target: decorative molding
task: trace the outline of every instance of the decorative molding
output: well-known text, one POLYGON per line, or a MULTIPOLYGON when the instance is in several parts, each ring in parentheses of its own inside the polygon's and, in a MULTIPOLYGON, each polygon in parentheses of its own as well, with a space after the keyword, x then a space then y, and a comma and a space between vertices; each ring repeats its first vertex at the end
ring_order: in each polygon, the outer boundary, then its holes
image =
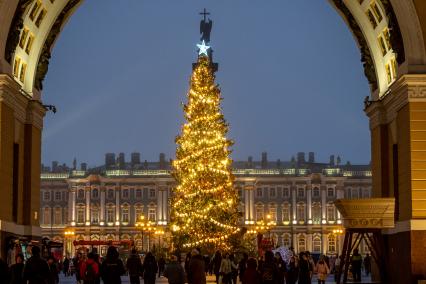
POLYGON ((35 236, 37 237, 41 236, 41 229, 39 226, 23 225, 16 224, 16 223, 3 220, 0 220, 0 231, 2 232, 6 232, 16 234, 22 236, 35 236))
POLYGON ((58 16, 53 24, 51 29, 46 39, 40 54, 40 57, 37 66, 35 75, 34 88, 40 91, 43 90, 43 82, 48 71, 48 68, 51 56, 51 50, 66 20, 72 11, 82 0, 70 0, 58 16))
POLYGON ((405 60, 405 53, 403 40, 400 28, 394 11, 392 5, 389 0, 381 0, 381 2, 385 8, 386 14, 388 21, 388 25, 390 37, 390 40, 392 48, 396 55, 396 59, 399 65, 406 61, 405 60))
POLYGON ((13 109, 14 115, 16 119, 22 123, 25 123, 26 117, 26 109, 30 99, 21 93, 20 92, 21 87, 10 75, 6 74, 0 74, 0 101, 3 102, 11 108, 13 109))
POLYGON ((28 105, 26 114, 27 112, 25 123, 30 124, 41 130, 43 127, 43 117, 45 116, 46 110, 41 103, 37 100, 31 100, 28 105))
POLYGON ((382 233, 388 235, 397 234, 402 232, 417 231, 426 231, 426 219, 410 219, 412 220, 401 221, 397 221, 395 224, 395 228, 387 229, 382 231, 382 233))
POLYGON ((26 8, 35 0, 19 0, 14 16, 12 20, 7 39, 6 43, 5 52, 5 58, 8 63, 12 64, 12 59, 19 42, 20 34, 23 27, 23 22, 24 22, 23 18, 26 8))

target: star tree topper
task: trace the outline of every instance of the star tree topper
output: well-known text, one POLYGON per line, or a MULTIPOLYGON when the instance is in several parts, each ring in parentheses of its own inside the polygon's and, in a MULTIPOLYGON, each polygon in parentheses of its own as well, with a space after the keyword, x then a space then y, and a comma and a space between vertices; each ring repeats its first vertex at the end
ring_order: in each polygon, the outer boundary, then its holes
POLYGON ((206 45, 204 40, 203 39, 202 44, 197 44, 197 46, 199 49, 199 55, 205 54, 204 55, 208 56, 207 51, 207 50, 211 47, 206 45))

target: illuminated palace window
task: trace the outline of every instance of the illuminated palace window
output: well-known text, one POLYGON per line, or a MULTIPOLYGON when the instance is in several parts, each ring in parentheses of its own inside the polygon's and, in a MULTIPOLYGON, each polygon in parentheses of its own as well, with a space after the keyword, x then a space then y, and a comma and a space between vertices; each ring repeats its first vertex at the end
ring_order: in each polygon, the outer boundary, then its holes
POLYGON ((55 201, 60 201, 62 196, 61 192, 60 191, 56 191, 55 194, 55 201))
POLYGON ((151 198, 155 198, 156 196, 156 190, 154 188, 150 188, 149 191, 149 197, 151 198))
POLYGON ((143 206, 141 204, 137 204, 134 206, 135 210, 135 222, 139 221, 140 220, 142 215, 143 215, 143 206))
POLYGON ((270 218, 271 221, 275 221, 276 223, 277 217, 277 205, 274 203, 270 203, 268 206, 270 218))
POLYGON ((50 207, 46 207, 44 208, 43 209, 43 224, 50 224, 51 222, 51 209, 50 207))
POLYGON ((269 188, 269 197, 271 198, 275 198, 276 196, 276 189, 274 188, 269 188))
POLYGON ((314 252, 318 253, 321 252, 321 240, 320 236, 316 235, 313 238, 313 243, 312 241, 313 248, 313 252, 314 252))
POLYGON ((256 191, 256 197, 260 197, 260 199, 263 195, 263 189, 261 188, 257 188, 256 191))
POLYGON ((99 190, 96 188, 95 187, 92 191, 92 198, 96 199, 99 198, 99 190))
POLYGON ((107 194, 107 198, 109 199, 113 199, 114 197, 114 190, 112 189, 108 189, 107 194))
POLYGON ((13 75, 16 77, 18 77, 19 73, 19 68, 21 61, 22 60, 18 57, 15 57, 13 69, 13 75))
POLYGON ((30 35, 27 42, 25 49, 25 51, 28 55, 30 52, 35 38, 33 34, 30 34, 30 35))
POLYGON ((289 248, 291 246, 290 235, 288 234, 284 234, 282 237, 282 245, 285 247, 289 248))
POLYGON ((319 187, 314 187, 312 192, 313 196, 313 197, 317 198, 320 197, 320 191, 319 187))
POLYGON ((328 252, 336 252, 336 239, 335 235, 331 234, 329 235, 328 236, 328 252))
POLYGON ((312 220, 314 224, 320 224, 321 222, 321 204, 317 202, 312 204, 312 220))
POLYGON ((54 216, 53 216, 54 218, 53 223, 56 225, 62 224, 62 208, 58 207, 55 207, 54 210, 54 216))
POLYGON ((25 43, 29 33, 29 29, 28 28, 24 28, 22 31, 19 43, 19 46, 23 49, 25 47, 25 43))
POLYGON ((262 204, 257 204, 256 207, 256 220, 259 221, 263 220, 264 218, 264 205, 262 204))
POLYGON ((327 191, 327 197, 334 197, 335 193, 334 192, 334 188, 328 188, 327 191))
POLYGON ((135 197, 138 199, 142 198, 142 189, 136 189, 135 193, 135 197))
POLYGON ((304 235, 299 235, 298 242, 298 252, 306 251, 306 240, 304 235))
POLYGON ((84 189, 79 189, 77 195, 78 198, 80 199, 84 198, 85 194, 84 193, 84 189))
POLYGON ((44 191, 43 196, 43 200, 46 201, 50 201, 50 191, 44 191))
POLYGON ((328 221, 335 221, 336 217, 335 216, 335 207, 333 203, 328 203, 327 206, 327 217, 328 221))
POLYGON ((114 219, 115 210, 114 205, 110 204, 108 204, 107 207, 107 211, 106 218, 107 216, 106 220, 109 223, 113 223, 115 218, 114 219))
POLYGON ((130 211, 129 209, 129 205, 125 204, 124 206, 123 204, 122 211, 122 222, 128 223, 129 221, 129 214, 130 216, 129 211, 130 211))
POLYGON ((283 189, 283 195, 282 193, 283 198, 289 198, 290 196, 290 189, 286 187, 284 188, 283 189))
POLYGON ((77 210, 77 223, 84 223, 85 221, 85 207, 82 205, 78 205, 77 210))
POLYGON ((302 202, 301 202, 297 204, 297 220, 300 221, 304 221, 305 219, 305 210, 306 212, 305 204, 302 202))
POLYGON ((27 65, 28 64, 22 63, 19 75, 19 79, 23 84, 24 82, 25 76, 27 65))
POLYGON ((40 26, 47 13, 47 10, 46 9, 42 9, 39 14, 35 22, 35 24, 37 27, 41 27, 40 26))
POLYGON ((37 2, 36 0, 30 12, 29 16, 32 21, 34 20, 40 9, 42 5, 41 1, 38 0, 37 2))
POLYGON ((305 196, 305 189, 303 188, 298 188, 297 195, 298 198, 304 198, 305 196))
POLYGON ((148 210, 148 220, 151 221, 156 221, 156 209, 155 207, 151 205, 149 209, 148 210))
POLYGON ((290 213, 290 204, 288 203, 284 203, 282 206, 282 221, 285 222, 290 222, 291 218, 289 217, 291 216, 290 213))
POLYGON ((94 224, 98 224, 99 222, 99 209, 97 207, 93 207, 92 209, 91 207, 91 223, 94 224))

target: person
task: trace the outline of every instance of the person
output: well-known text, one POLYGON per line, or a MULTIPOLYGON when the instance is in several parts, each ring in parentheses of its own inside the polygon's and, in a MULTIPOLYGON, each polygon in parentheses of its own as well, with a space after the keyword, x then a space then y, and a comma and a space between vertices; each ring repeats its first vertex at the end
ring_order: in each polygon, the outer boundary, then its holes
POLYGON ((33 284, 44 284, 48 283, 49 277, 50 272, 49 267, 46 261, 40 257, 40 248, 37 246, 33 246, 31 249, 31 253, 32 255, 25 264, 23 273, 24 283, 33 284))
MULTIPOLYGON (((243 257, 240 261, 238 265, 239 273, 239 277, 241 283, 244 275, 245 271, 247 268, 248 255, 247 253, 243 253, 243 257)), ((257 264, 256 262, 256 266, 257 268, 257 264)))
POLYGON ((371 258, 369 254, 370 253, 367 253, 364 259, 364 267, 366 275, 367 276, 369 276, 371 272, 371 258))
POLYGON ((238 264, 236 260, 236 259, 232 253, 229 257, 231 264, 231 276, 232 284, 237 284, 238 270, 238 264))
MULTIPOLYGON (((313 275, 313 272, 315 268, 315 261, 314 261, 312 256, 309 251, 306 251, 305 253, 307 257, 307 259, 309 263, 309 268, 310 282, 308 283, 311 283, 313 275)), ((325 260, 328 264, 328 262, 324 257, 324 262, 325 260)))
POLYGON ((131 254, 127 260, 126 265, 129 275, 129 279, 131 284, 140 284, 140 276, 142 275, 143 271, 142 263, 140 258, 135 248, 131 249, 131 254))
POLYGON ((318 279, 318 284, 325 284, 325 280, 326 280, 328 275, 330 272, 329 268, 327 264, 324 259, 324 256, 322 256, 318 262, 316 266, 316 270, 318 279))
POLYGON ((342 265, 341 267, 342 261, 342 256, 337 255, 336 258, 336 259, 334 263, 334 278, 335 282, 338 282, 338 280, 341 269, 342 265))
POLYGON ((261 280, 263 284, 279 284, 278 279, 279 275, 278 268, 274 260, 274 255, 272 251, 266 251, 264 257, 264 261, 262 267, 260 268, 260 272, 261 280))
POLYGON ((84 284, 96 284, 98 281, 100 277, 99 265, 95 260, 95 254, 92 252, 88 254, 88 259, 84 262, 81 264, 79 273, 80 273, 81 280, 82 278, 84 284))
POLYGON ((78 253, 77 253, 72 262, 73 262, 73 272, 75 272, 77 284, 78 282, 79 284, 81 279, 80 274, 80 267, 83 261, 83 256, 80 252, 78 253))
POLYGON ((160 259, 158 261, 158 277, 161 277, 162 273, 163 274, 165 267, 165 260, 163 256, 160 256, 160 259))
POLYGON ((286 275, 286 284, 294 284, 297 282, 299 273, 297 261, 295 256, 291 256, 288 266, 287 272, 286 275))
POLYGON ((7 263, 0 257, 0 279, 4 279, 6 281, 4 282, 9 281, 9 271, 7 263))
POLYGON ((242 276, 240 279, 242 283, 243 284, 261 284, 260 274, 257 270, 257 263, 256 259, 252 258, 248 258, 248 256, 247 255, 246 268, 242 276))
POLYGON ((188 283, 191 284, 206 284, 206 276, 204 272, 205 270, 204 265, 204 261, 198 249, 193 249, 191 255, 191 259, 189 264, 188 283))
POLYGON ((53 256, 49 256, 48 259, 47 263, 49 267, 49 276, 48 283, 51 284, 55 284, 59 283, 59 275, 58 277, 59 270, 55 260, 53 256))
POLYGON ((361 280, 361 273, 362 261, 362 257, 359 253, 358 249, 355 249, 352 256, 351 257, 350 262, 352 267, 352 271, 353 277, 355 282, 360 282, 361 280))
POLYGON ((231 262, 229 258, 229 254, 227 252, 224 257, 222 259, 219 272, 222 278, 222 284, 231 284, 232 276, 232 267, 231 262))
POLYGON ((220 251, 216 251, 216 252, 212 261, 213 267, 213 271, 216 277, 216 284, 220 284, 219 283, 220 272, 219 272, 222 260, 222 257, 220 251))
POLYGON ((119 254, 114 246, 110 246, 107 251, 106 259, 102 262, 101 267, 101 276, 104 283, 105 284, 121 284, 121 276, 125 273, 125 269, 123 263, 119 258, 119 254))
POLYGON ((144 278, 144 284, 154 284, 156 279, 156 275, 158 268, 158 266, 156 260, 154 256, 151 252, 148 252, 145 257, 143 264, 144 278))
POLYGON ((173 256, 172 254, 170 263, 167 264, 164 271, 163 276, 167 278, 169 284, 184 284, 184 271, 181 264, 178 263, 177 258, 174 254, 173 256))
POLYGON ((16 257, 15 264, 12 265, 10 269, 10 284, 23 284, 25 283, 23 277, 24 261, 24 257, 22 253, 20 253, 16 255, 16 257))
POLYGON ((310 264, 307 256, 305 252, 301 252, 299 255, 299 267, 298 284, 306 284, 311 283, 311 273, 310 264))
POLYGON ((284 284, 286 271, 286 265, 279 252, 276 252, 275 254, 275 258, 274 260, 278 269, 278 276, 277 283, 280 284, 284 284))
POLYGON ((70 261, 68 257, 66 256, 63 262, 63 273, 65 276, 69 276, 69 271, 70 261))

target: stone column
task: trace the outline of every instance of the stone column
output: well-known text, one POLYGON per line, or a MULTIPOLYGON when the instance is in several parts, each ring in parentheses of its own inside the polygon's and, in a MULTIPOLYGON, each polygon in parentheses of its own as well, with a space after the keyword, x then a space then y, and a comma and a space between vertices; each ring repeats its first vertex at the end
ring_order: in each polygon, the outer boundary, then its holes
POLYGON ((310 185, 308 185, 306 193, 307 193, 307 214, 308 224, 312 224, 312 186, 310 185))
POLYGON ((251 224, 253 223, 255 218, 254 214, 255 210, 254 199, 254 188, 255 188, 254 184, 255 184, 254 180, 250 180, 245 182, 243 190, 244 191, 245 209, 245 222, 249 222, 246 224, 251 224))
POLYGON ((100 224, 101 226, 105 224, 105 198, 106 190, 104 186, 102 186, 100 190, 100 224))
POLYGON ((321 200, 322 218, 322 224, 326 224, 327 222, 327 217, 326 213, 327 208, 326 197, 326 190, 324 186, 322 186, 320 187, 321 191, 321 200))
MULTIPOLYGON (((343 186, 338 185, 338 186, 335 187, 336 194, 336 198, 339 199, 343 199, 344 197, 344 190, 343 186)), ((341 224, 341 215, 339 211, 337 210, 336 209, 337 213, 337 223, 340 224, 341 224)))
POLYGON ((312 233, 308 233, 306 236, 307 239, 306 240, 307 250, 311 252, 313 251, 313 237, 312 233))
POLYGON ((88 226, 89 226, 91 222, 90 209, 90 201, 91 195, 90 197, 91 191, 91 187, 89 186, 85 188, 85 192, 86 206, 86 212, 85 225, 88 226))
POLYGON ((116 193, 115 198, 116 196, 116 203, 115 208, 116 206, 116 213, 115 224, 116 226, 120 225, 120 210, 121 212, 120 204, 121 186, 118 184, 116 184, 115 193, 116 193))
POLYGON ((74 226, 76 222, 76 193, 77 189, 74 185, 71 190, 71 204, 70 208, 71 212, 70 217, 71 215, 71 225, 73 225, 74 226))
POLYGON ((297 224, 297 210, 296 197, 297 191, 296 193, 296 188, 293 184, 292 189, 292 210, 293 214, 292 219, 292 224, 297 224))
POLYGON ((327 245, 328 247, 327 238, 327 234, 324 232, 322 232, 321 237, 321 243, 322 249, 321 253, 324 254, 328 253, 327 252, 327 245))

